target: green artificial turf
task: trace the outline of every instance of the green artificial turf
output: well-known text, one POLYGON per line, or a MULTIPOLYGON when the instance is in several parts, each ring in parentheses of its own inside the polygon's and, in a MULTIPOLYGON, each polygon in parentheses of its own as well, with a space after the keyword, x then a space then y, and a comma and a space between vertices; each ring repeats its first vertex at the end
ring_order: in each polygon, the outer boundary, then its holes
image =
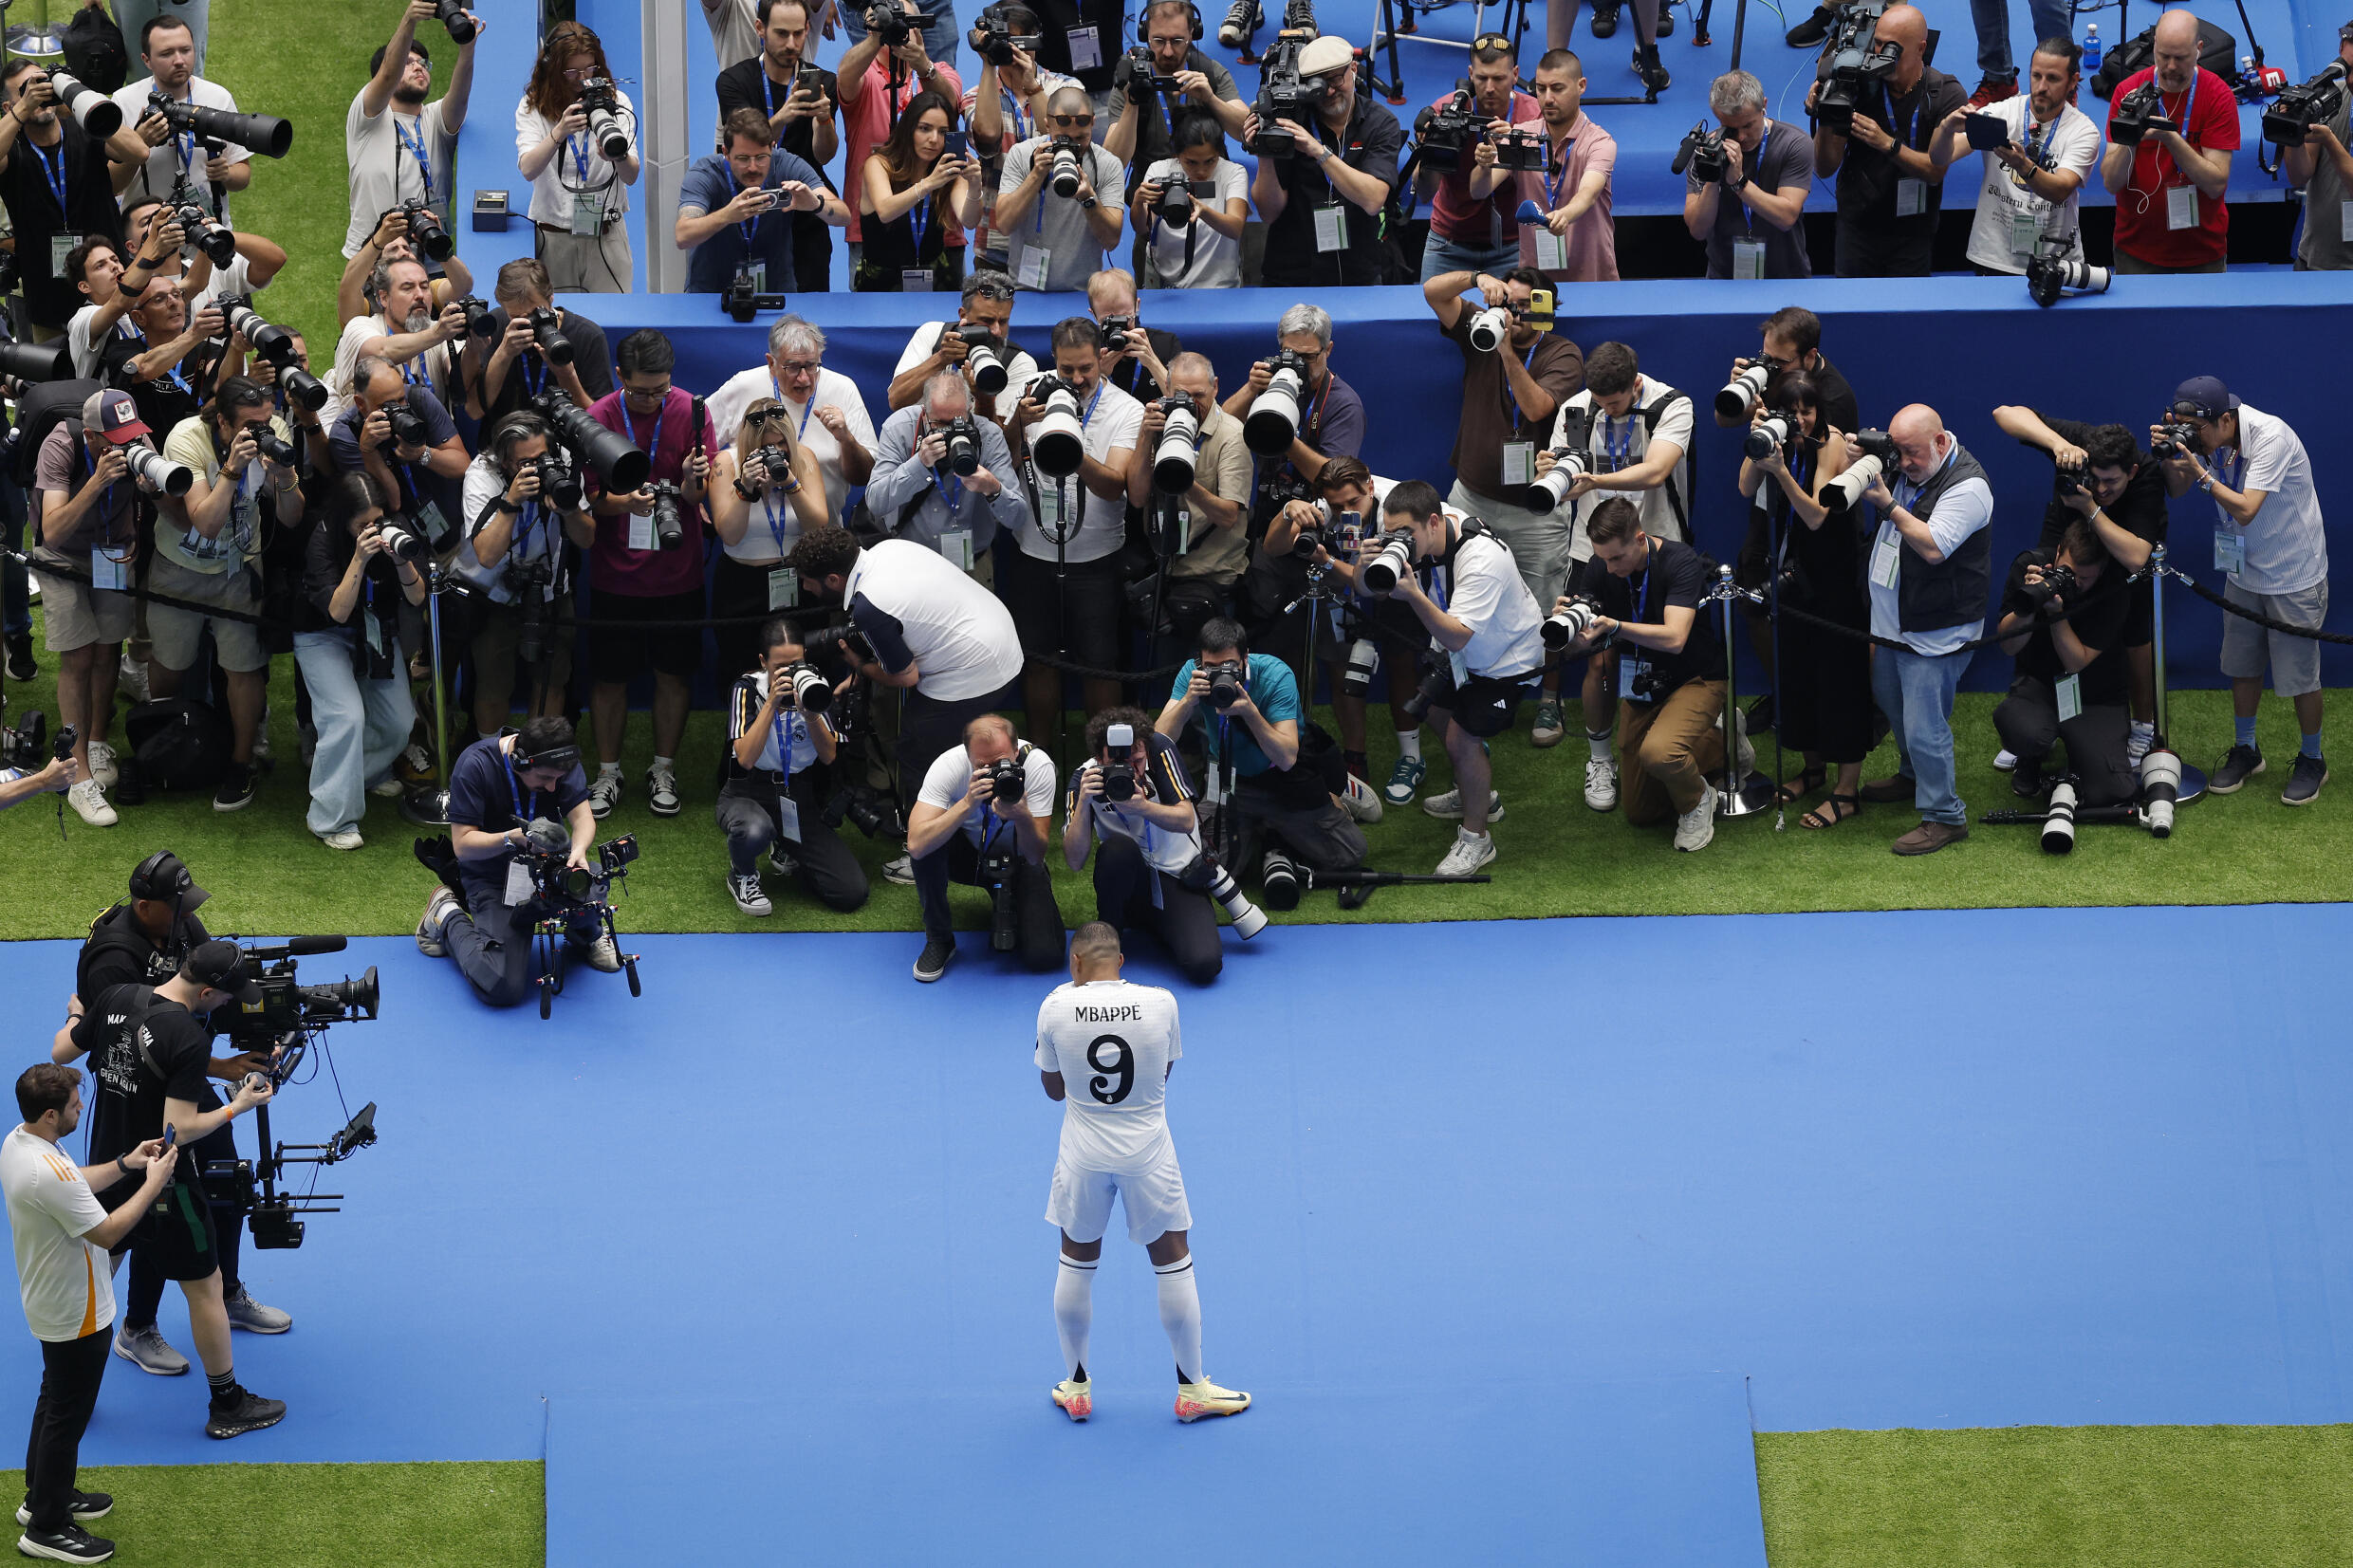
MULTIPOLYGON (((239 1568, 534 1568, 545 1562, 544 1466, 537 1462, 348 1464, 221 1464, 194 1467, 91 1467, 79 1472, 78 1486, 113 1495, 116 1511, 88 1528, 118 1544, 118 1562, 239 1568)), ((21 1496, 23 1471, 0 1473, 0 1496, 21 1496)))
POLYGON ((2353 1559, 2353 1426, 2299 1427, 2113 1427, 1759 1433, 1756 1442, 1768 1557, 1773 1568, 2212 1568, 2225 1564, 2286 1568, 2334 1568, 2353 1559))
MULTIPOLYGON (((1584 749, 1573 703, 1566 744, 1538 752, 1521 731, 1494 743, 1497 781, 1506 802, 1491 885, 1384 888, 1362 911, 1342 913, 1329 895, 1312 895, 1288 920, 1319 922, 1983 907, 2325 901, 2344 897, 2344 867, 2353 858, 2353 781, 2339 781, 2306 809, 2283 807, 2277 794, 2297 742, 2290 710, 2269 700, 2261 738, 2274 766, 2241 793, 2187 806, 2170 840, 2117 825, 2085 825, 2071 858, 2045 857, 2031 828, 1979 825, 1968 841, 1925 859, 1894 858, 1888 845, 1918 820, 1906 806, 1880 805, 1827 832, 1801 829, 1797 808, 1776 833, 1772 814, 1719 823, 1715 842, 1696 856, 1673 852, 1667 825, 1637 830, 1582 804, 1584 749)), ((386 802, 370 801, 362 851, 329 852, 303 825, 307 791, 298 762, 290 659, 278 659, 271 699, 275 769, 246 811, 220 815, 204 796, 153 797, 111 829, 87 829, 68 809, 62 843, 51 802, 34 802, 0 816, 0 858, 44 874, 44 895, 0 906, 0 939, 74 936, 122 890, 128 868, 157 846, 176 849, 216 899, 208 913, 224 931, 383 934, 411 930, 433 883, 410 853, 415 831, 386 802)), ((843 829, 875 886, 864 910, 835 916, 783 883, 771 888, 779 912, 764 921, 739 915, 724 891, 725 847, 712 816, 721 716, 695 713, 677 767, 688 809, 666 821, 645 811, 641 778, 651 748, 648 715, 632 714, 624 763, 630 791, 604 831, 637 833, 643 850, 621 905, 623 932, 803 930, 917 931, 920 923, 913 889, 883 882, 880 868, 898 850, 843 829)), ((1973 814, 2014 804, 2007 777, 1993 770, 1992 694, 1964 694, 1955 716, 1965 796, 1973 814)), ((1413 872, 1433 870, 1454 830, 1414 806, 1366 827, 1373 866, 1413 872)), ((2198 691, 2176 698, 2175 728, 2188 758, 2211 766, 2231 741, 2226 693, 2198 691)), ((1090 886, 1058 866, 1056 883, 1066 920, 1092 916, 1090 886)), ((15 707, 54 707, 47 656, 38 680, 9 689, 15 707)), ((1385 779, 1395 747, 1375 717, 1374 776, 1385 779)), ((959 921, 985 924, 982 895, 958 891, 959 921)), ((1447 766, 1434 759, 1429 792, 1450 786, 1447 766)), ((1893 747, 1882 747, 1865 776, 1892 769, 1893 747)), ((1759 766, 1773 766, 1769 739, 1759 766)))

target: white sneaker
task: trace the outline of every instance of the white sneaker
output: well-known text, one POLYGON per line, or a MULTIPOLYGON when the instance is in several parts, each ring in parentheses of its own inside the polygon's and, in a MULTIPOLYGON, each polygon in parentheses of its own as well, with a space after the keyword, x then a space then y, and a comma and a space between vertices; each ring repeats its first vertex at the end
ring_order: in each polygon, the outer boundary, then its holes
POLYGON ((102 740, 91 740, 87 747, 90 767, 89 776, 102 787, 111 789, 119 783, 119 769, 115 748, 102 740))
POLYGON ((1756 751, 1748 735, 1746 711, 1735 706, 1732 710, 1738 775, 1743 782, 1755 770, 1756 751))
POLYGON ((458 907, 455 893, 443 884, 435 888, 417 928, 416 940, 420 952, 431 958, 447 956, 444 927, 446 915, 458 907))
POLYGON ((374 798, 390 800, 401 798, 405 793, 404 787, 397 777, 389 776, 368 787, 367 793, 374 798))
POLYGON ((913 885, 915 881, 911 856, 902 855, 886 862, 882 872, 885 880, 898 885, 913 885))
POLYGON ((1382 819, 1383 804, 1380 795, 1363 781, 1349 773, 1345 778, 1344 790, 1342 798, 1350 816, 1359 822, 1377 823, 1382 819))
POLYGON ((133 659, 126 651, 120 659, 118 674, 118 688, 136 705, 151 700, 149 678, 145 665, 133 659))
POLYGON ((1455 840, 1436 869, 1436 874, 1441 876, 1460 876, 1474 873, 1492 862, 1497 854, 1491 834, 1473 835, 1458 827, 1455 840))
POLYGON ((1619 766, 1615 760, 1589 760, 1585 766, 1584 799, 1588 807, 1599 812, 1606 812, 1615 808, 1619 800, 1619 766))
MULTIPOLYGON (((1463 813, 1460 791, 1458 787, 1441 794, 1426 797, 1422 802, 1423 809, 1431 816, 1446 820, 1461 820, 1463 813)), ((1491 789, 1487 820, 1491 822, 1503 820, 1505 809, 1498 791, 1491 789)))
POLYGON ((346 828, 328 834, 319 835, 320 841, 328 848, 340 851, 354 851, 363 847, 364 840, 357 828, 346 828))
POLYGON ((594 818, 602 820, 609 816, 621 800, 623 790, 623 779, 618 770, 610 772, 601 772, 592 780, 586 795, 594 818))
POLYGON ((768 916, 773 913, 773 905, 763 892, 758 875, 736 876, 731 874, 727 878, 727 886, 739 911, 750 916, 768 916))
POLYGON ((86 824, 97 827, 114 826, 119 820, 117 812, 107 802, 98 781, 93 778, 81 780, 70 786, 66 794, 67 802, 86 824))
POLYGON ((621 967, 616 941, 610 933, 601 933, 581 950, 589 966, 600 972, 609 973, 618 972, 621 967))
POLYGON ((1997 771, 2010 772, 2015 769, 2018 760, 2015 754, 2006 747, 1997 751, 1992 766, 1997 771))
POLYGON ((2133 722, 2128 735, 2127 753, 2128 765, 2137 770, 2148 752, 2153 747, 2155 735, 2153 723, 2133 722))
POLYGON ((1678 817, 1674 835, 1674 846, 1677 851, 1695 852, 1707 846, 1712 840, 1714 831, 1714 813, 1719 801, 1719 793, 1713 784, 1703 784, 1703 795, 1694 808, 1678 817))
POLYGON ((649 810, 657 816, 673 817, 681 814, 682 802, 673 768, 650 767, 645 776, 649 810))

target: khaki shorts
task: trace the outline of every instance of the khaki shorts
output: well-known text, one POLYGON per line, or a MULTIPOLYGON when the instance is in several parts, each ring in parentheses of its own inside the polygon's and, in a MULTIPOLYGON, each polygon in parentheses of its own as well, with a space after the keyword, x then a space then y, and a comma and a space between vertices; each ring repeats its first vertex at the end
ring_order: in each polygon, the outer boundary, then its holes
POLYGON ((45 648, 51 653, 69 653, 95 644, 118 644, 131 634, 136 601, 126 594, 92 589, 87 581, 89 557, 85 554, 80 561, 45 547, 31 551, 31 573, 39 582, 45 616, 45 648), (41 569, 45 564, 80 574, 78 578, 55 576, 41 569))
MULTIPOLYGON (((231 673, 250 673, 266 669, 269 660, 255 624, 149 600, 148 629, 154 661, 171 671, 185 672, 195 664, 202 630, 211 625, 221 669, 231 673)), ((215 574, 197 573, 158 553, 150 559, 145 584, 149 592, 250 615, 259 610, 257 581, 253 571, 241 569, 215 574)))
MULTIPOLYGON (((494 699, 505 692, 507 710, 513 708, 522 626, 521 606, 496 603, 478 596, 468 600, 464 633, 480 692, 494 699)), ((575 636, 573 602, 568 596, 547 604, 547 631, 538 671, 547 690, 561 693, 568 684, 575 636)), ((526 707, 529 707, 530 693, 523 693, 526 707)), ((452 652, 445 644, 444 656, 452 652)))

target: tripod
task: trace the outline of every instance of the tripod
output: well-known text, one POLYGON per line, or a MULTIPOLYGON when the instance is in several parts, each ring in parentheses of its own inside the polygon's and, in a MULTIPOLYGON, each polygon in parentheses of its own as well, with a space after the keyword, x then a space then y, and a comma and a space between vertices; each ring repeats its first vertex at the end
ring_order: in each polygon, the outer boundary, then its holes
POLYGON ((436 787, 430 795, 405 794, 400 806, 401 815, 412 822, 429 826, 445 826, 448 821, 450 763, 449 758, 449 731, 441 633, 441 597, 449 585, 449 578, 437 565, 428 571, 427 618, 433 702, 436 787))

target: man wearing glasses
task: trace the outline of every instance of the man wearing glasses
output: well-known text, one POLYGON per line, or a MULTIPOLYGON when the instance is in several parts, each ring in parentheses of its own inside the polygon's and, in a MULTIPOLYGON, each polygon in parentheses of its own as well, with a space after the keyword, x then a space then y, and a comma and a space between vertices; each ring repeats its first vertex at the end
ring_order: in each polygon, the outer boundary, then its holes
POLYGON ((1322 91, 1312 128, 1286 119, 1263 127, 1253 112, 1246 123, 1246 139, 1254 145, 1263 129, 1288 132, 1294 142, 1288 155, 1260 157, 1251 196, 1268 229, 1260 281, 1269 287, 1322 285, 1370 286, 1388 282, 1380 218, 1396 187, 1402 132, 1394 115, 1368 95, 1358 93, 1355 54, 1345 40, 1327 33, 1308 43, 1300 54, 1299 71, 1319 83, 1322 91))
POLYGON ((807 448, 824 476, 828 520, 840 522, 849 488, 867 485, 873 470, 876 431, 855 384, 847 376, 822 365, 826 341, 824 332, 799 315, 781 316, 769 331, 767 361, 732 376, 709 398, 708 411, 718 444, 732 444, 746 409, 756 399, 772 398, 781 403, 797 443, 807 448))
POLYGON ((1085 91, 1074 85, 1059 88, 1049 97, 1047 132, 1015 146, 1007 157, 992 224, 1003 235, 1017 286, 1026 290, 1079 290, 1102 265, 1103 252, 1118 241, 1122 229, 1124 168, 1118 158, 1089 140, 1097 115, 1085 91), (1058 194, 1050 182, 1065 150, 1077 168, 1077 189, 1068 196, 1058 194))

